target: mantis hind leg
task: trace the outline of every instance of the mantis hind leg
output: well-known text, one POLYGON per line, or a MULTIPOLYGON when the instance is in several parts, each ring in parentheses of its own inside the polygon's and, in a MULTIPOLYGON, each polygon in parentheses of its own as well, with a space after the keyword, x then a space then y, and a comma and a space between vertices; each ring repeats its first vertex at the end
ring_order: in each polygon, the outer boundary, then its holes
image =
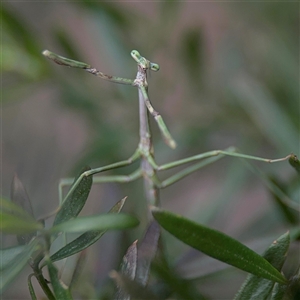
MULTIPOLYGON (((135 161, 141 156, 139 149, 137 149, 133 155, 129 159, 108 165, 101 167, 84 171, 74 182, 74 178, 69 178, 61 179, 58 187, 59 191, 59 203, 61 204, 76 188, 82 179, 86 177, 106 171, 127 166, 131 165, 135 161), (63 188, 66 186, 71 186, 71 187, 66 196, 63 199, 63 188)), ((128 175, 110 176, 102 176, 96 177, 96 182, 127 182, 132 181, 140 177, 140 169, 128 175)))

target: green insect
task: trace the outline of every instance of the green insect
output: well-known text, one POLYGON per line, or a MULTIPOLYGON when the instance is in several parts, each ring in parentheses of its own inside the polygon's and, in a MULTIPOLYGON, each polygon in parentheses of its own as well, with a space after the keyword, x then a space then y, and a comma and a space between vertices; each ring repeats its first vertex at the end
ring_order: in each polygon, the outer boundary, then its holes
MULTIPOLYGON (((137 74, 135 79, 129 79, 107 75, 92 67, 88 64, 68 59, 46 50, 43 53, 46 57, 61 65, 83 69, 92 74, 105 80, 111 81, 116 83, 130 85, 138 88, 139 101, 140 139, 139 144, 133 155, 129 159, 86 171, 82 174, 72 186, 65 199, 73 192, 81 180, 86 176, 90 176, 101 173, 105 171, 130 165, 139 158, 141 161, 139 168, 129 175, 113 176, 94 176, 94 182, 130 182, 143 177, 145 182, 147 199, 149 204, 157 206, 159 203, 159 190, 169 186, 195 171, 225 156, 232 156, 245 159, 256 160, 270 163, 282 161, 289 159, 291 155, 278 159, 269 159, 238 153, 234 146, 223 150, 214 150, 165 164, 159 165, 155 162, 153 149, 151 132, 149 122, 148 110, 157 123, 165 143, 170 147, 174 149, 176 144, 159 112, 154 109, 148 95, 147 71, 151 70, 156 72, 160 69, 159 65, 150 61, 145 58, 136 50, 131 51, 132 58, 136 61, 138 69, 137 74), (161 182, 157 176, 157 172, 169 169, 192 162, 196 162, 195 164, 184 169, 161 182)), ((62 188, 73 183, 73 178, 61 179, 60 186, 60 199, 62 199, 62 188)), ((287 200, 287 205, 296 209, 291 201, 287 200)))

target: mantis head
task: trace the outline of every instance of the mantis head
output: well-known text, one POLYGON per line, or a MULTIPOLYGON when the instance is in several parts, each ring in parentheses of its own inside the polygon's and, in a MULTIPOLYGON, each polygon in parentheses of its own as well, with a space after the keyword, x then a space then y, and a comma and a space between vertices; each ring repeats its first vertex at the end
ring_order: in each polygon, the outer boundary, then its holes
POLYGON ((159 65, 151 62, 140 55, 140 54, 137 50, 133 50, 132 52, 131 50, 131 55, 136 62, 144 69, 146 70, 149 69, 153 71, 158 71, 159 69, 159 65))

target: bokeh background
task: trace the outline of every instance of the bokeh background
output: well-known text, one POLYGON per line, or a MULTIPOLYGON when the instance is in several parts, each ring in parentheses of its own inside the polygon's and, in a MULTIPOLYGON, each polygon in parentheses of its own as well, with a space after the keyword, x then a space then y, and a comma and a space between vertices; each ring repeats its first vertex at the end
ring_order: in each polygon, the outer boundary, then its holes
MULTIPOLYGON (((136 88, 117 85, 102 80, 80 70, 58 66, 42 56, 41 51, 47 49, 67 57, 86 62, 107 74, 130 78, 135 78, 136 66, 129 53, 135 49, 148 59, 160 65, 160 72, 150 74, 149 85, 150 97, 154 106, 162 115, 178 145, 173 151, 163 143, 155 122, 152 123, 157 163, 163 163, 215 149, 223 149, 234 144, 244 153, 270 158, 278 158, 293 153, 300 156, 299 47, 299 2, 215 2, 135 1, 99 2, 79 1, 73 2, 21 1, 17 2, 2 2, 2 58, 1 62, 2 80, 1 111, 2 133, 1 142, 2 150, 2 195, 9 197, 12 177, 16 172, 24 184, 31 200, 35 216, 39 218, 58 207, 58 179, 76 175, 84 165, 98 167, 128 158, 134 151, 138 143, 138 101, 136 88)), ((161 192, 162 207, 220 230, 242 241, 260 253, 270 242, 298 222, 297 215, 292 222, 278 208, 278 204, 261 179, 250 171, 240 159, 224 158, 213 165, 206 167, 161 192)), ((107 274, 112 269, 116 269, 125 250, 134 240, 142 237, 146 224, 146 204, 141 180, 130 184, 106 184, 94 186, 83 214, 105 212, 122 197, 128 196, 125 211, 133 213, 142 220, 139 228, 123 233, 109 233, 89 250, 78 295, 89 299, 110 292, 111 284, 107 274)), ((231 299, 246 275, 193 251, 165 233, 165 242, 170 262, 183 278, 194 278, 196 286, 212 299, 231 299)), ((254 164, 284 188, 294 201, 299 201, 300 196, 296 174, 287 162, 272 165, 261 163, 254 164)), ((5 293, 4 299, 28 299, 27 283, 28 267, 5 293)), ((134 166, 106 173, 109 174, 127 174, 133 171, 134 166)), ((64 270, 66 283, 73 266, 71 261, 64 270)), ((293 245, 292 258, 296 266, 298 246, 293 245)), ((3 241, 5 247, 16 242, 6 237, 3 241)), ((162 179, 174 173, 175 170, 160 175, 162 179)))

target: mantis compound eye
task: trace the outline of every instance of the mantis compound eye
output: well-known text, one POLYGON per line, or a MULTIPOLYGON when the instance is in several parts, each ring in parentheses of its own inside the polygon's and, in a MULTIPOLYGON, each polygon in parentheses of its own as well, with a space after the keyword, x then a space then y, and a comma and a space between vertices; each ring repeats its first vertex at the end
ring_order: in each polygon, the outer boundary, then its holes
POLYGON ((153 71, 158 71, 160 68, 158 64, 154 63, 150 63, 150 69, 153 71))
POLYGON ((142 57, 138 51, 136 50, 132 50, 131 53, 131 55, 136 62, 139 63, 142 57))
POLYGON ((156 64, 152 64, 152 63, 140 55, 140 54, 137 50, 133 50, 132 52, 131 50, 131 55, 133 58, 138 64, 141 67, 145 70, 150 69, 156 71, 160 68, 159 67, 157 68, 158 65, 156 64), (153 68, 152 66, 153 65, 153 68))

